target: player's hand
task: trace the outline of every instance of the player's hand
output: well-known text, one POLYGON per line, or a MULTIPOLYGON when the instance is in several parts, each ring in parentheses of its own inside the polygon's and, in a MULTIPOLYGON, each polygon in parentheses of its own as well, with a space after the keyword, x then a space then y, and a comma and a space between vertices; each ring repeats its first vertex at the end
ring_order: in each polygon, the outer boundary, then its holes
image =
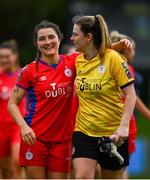
POLYGON ((132 42, 130 40, 126 39, 122 39, 119 41, 123 49, 132 48, 133 46, 132 42))
POLYGON ((23 141, 28 144, 31 145, 35 143, 36 137, 34 131, 26 124, 25 124, 21 126, 21 133, 23 141))
POLYGON ((113 135, 110 136, 110 138, 117 146, 122 145, 127 138, 128 138, 129 132, 128 127, 124 126, 119 126, 118 128, 113 135))

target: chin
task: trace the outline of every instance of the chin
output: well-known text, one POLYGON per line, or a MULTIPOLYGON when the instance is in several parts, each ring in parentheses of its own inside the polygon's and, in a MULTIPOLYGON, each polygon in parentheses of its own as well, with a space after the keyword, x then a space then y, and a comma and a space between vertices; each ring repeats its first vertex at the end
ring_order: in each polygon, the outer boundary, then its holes
POLYGON ((53 52, 48 52, 44 53, 46 57, 47 56, 54 56, 56 53, 56 51, 51 51, 53 52))

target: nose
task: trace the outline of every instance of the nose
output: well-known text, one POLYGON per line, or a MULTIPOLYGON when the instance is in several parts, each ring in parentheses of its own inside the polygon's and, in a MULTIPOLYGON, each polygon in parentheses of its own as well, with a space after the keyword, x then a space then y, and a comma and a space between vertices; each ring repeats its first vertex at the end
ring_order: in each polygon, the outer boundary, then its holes
POLYGON ((49 44, 51 42, 49 38, 46 38, 45 40, 46 44, 49 44))

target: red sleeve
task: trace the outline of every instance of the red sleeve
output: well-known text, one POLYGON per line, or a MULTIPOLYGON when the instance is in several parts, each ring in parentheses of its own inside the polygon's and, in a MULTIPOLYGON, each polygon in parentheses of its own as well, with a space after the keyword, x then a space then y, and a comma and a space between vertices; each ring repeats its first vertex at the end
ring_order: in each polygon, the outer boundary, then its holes
POLYGON ((16 84, 17 86, 25 90, 28 90, 30 88, 31 84, 31 73, 30 73, 28 65, 24 67, 19 74, 18 77, 16 84))
POLYGON ((129 69, 131 74, 134 78, 135 80, 135 72, 132 66, 128 64, 129 69))
POLYGON ((74 53, 72 53, 68 55, 70 57, 74 59, 76 59, 76 57, 81 53, 76 52, 74 53))

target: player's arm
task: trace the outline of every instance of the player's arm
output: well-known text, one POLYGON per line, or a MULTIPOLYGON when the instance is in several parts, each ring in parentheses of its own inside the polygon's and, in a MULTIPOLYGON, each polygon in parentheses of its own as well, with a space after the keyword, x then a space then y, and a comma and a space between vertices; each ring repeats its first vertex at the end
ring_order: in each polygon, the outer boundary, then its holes
POLYGON ((126 39, 123 39, 119 41, 112 44, 112 49, 118 52, 122 52, 121 51, 128 48, 132 48, 133 45, 132 44, 130 40, 126 39))
POLYGON ((150 120, 150 111, 143 102, 138 95, 136 101, 136 106, 135 107, 143 116, 149 120, 150 120))
POLYGON ((35 135, 33 131, 27 124, 21 114, 20 110, 18 106, 20 102, 23 98, 25 94, 25 90, 21 88, 20 88, 17 86, 16 85, 13 89, 13 90, 8 103, 8 110, 16 123, 17 123, 21 130, 21 134, 24 141, 29 144, 34 144, 35 139, 35 135))
POLYGON ((125 100, 124 102, 124 106, 122 115, 121 119, 120 124, 119 126, 111 137, 117 144, 120 144, 124 142, 124 141, 128 136, 129 121, 130 121, 135 105, 136 99, 136 95, 134 85, 134 78, 133 78, 126 61, 120 56, 118 54, 114 54, 113 59, 112 57, 111 62, 110 71, 113 79, 114 78, 116 80, 117 84, 120 88, 121 89, 125 100))
POLYGON ((136 99, 136 95, 134 87, 134 84, 132 84, 122 89, 122 91, 124 95, 125 99, 124 104, 124 108, 123 113, 119 127, 117 129, 113 135, 109 137, 117 144, 118 144, 118 145, 123 143, 126 138, 127 138, 129 134, 128 135, 129 131, 128 130, 129 126, 129 122, 133 113, 135 105, 136 99))
POLYGON ((122 89, 122 91, 124 95, 125 99, 124 104, 124 109, 120 125, 122 127, 127 127, 128 129, 130 119, 133 113, 136 101, 136 95, 135 91, 134 84, 132 84, 122 89))

